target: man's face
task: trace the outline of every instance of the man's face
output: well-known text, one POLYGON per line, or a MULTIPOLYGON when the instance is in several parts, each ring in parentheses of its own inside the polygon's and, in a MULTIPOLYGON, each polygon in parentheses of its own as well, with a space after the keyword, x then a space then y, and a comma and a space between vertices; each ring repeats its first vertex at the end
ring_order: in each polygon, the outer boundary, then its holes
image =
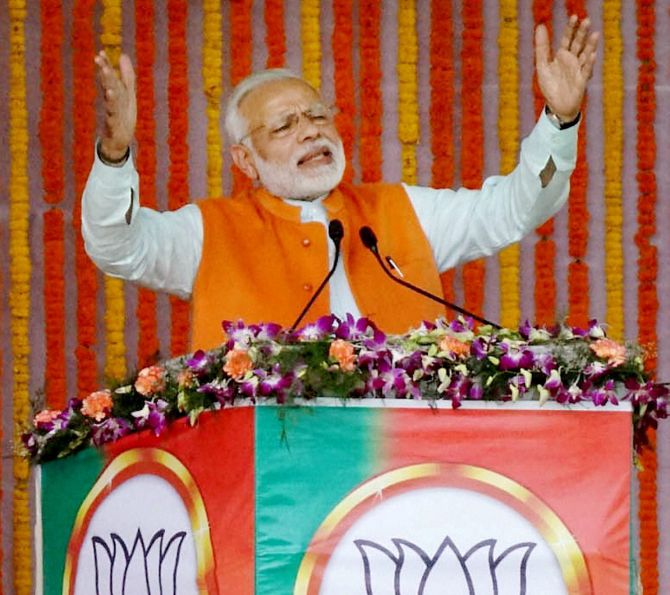
POLYGON ((341 140, 334 124, 331 112, 323 103, 317 93, 307 84, 297 79, 288 79, 266 83, 250 92, 240 103, 240 113, 248 123, 246 140, 242 141, 248 150, 248 157, 262 185, 271 193, 281 197, 311 200, 330 191, 339 184, 346 166, 341 140))

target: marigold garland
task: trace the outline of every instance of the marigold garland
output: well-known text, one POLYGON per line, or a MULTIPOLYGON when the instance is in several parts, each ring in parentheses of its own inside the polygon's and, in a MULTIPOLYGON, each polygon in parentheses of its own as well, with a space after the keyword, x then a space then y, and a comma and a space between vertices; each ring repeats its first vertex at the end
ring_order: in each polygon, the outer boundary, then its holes
MULTIPOLYGON (((63 35, 63 20, 61 2, 45 1, 40 4, 41 16, 41 58, 40 75, 42 95, 42 104, 40 113, 39 134, 42 151, 42 177, 45 202, 50 205, 58 205, 64 197, 64 166, 62 146, 64 131, 63 103, 64 99, 62 53, 63 35)), ((53 408, 63 408, 66 397, 65 319, 64 250, 64 233, 63 212, 56 208, 45 212, 43 218, 43 238, 44 254, 50 254, 44 265, 44 299, 46 344, 45 365, 45 390, 47 403, 53 408)))
POLYGON ((398 135, 401 145, 402 179, 406 184, 416 184, 416 147, 419 137, 419 120, 417 96, 417 78, 418 44, 416 28, 416 9, 414 0, 400 0, 398 7, 398 60, 397 65, 398 87, 398 135))
MULTIPOLYGON (((252 10, 252 0, 239 0, 230 4, 231 37, 230 41, 232 58, 231 63, 231 85, 234 86, 252 72, 252 24, 251 20, 252 10)), ((233 194, 252 188, 252 182, 234 163, 231 167, 231 172, 233 183, 233 194)))
MULTIPOLYGON (((462 4, 462 14, 463 26, 461 60, 463 69, 462 84, 462 127, 461 160, 463 185, 470 188, 478 188, 482 185, 483 155, 484 143, 482 105, 483 59, 483 51, 482 47, 483 31, 482 0, 474 0, 462 4)), ((485 275, 485 266, 483 260, 478 260, 466 264, 463 268, 464 292, 466 308, 475 313, 481 313, 483 308, 485 275)))
POLYGON ((221 136, 219 128, 222 90, 222 27, 221 6, 219 0, 203 0, 203 36, 202 59, 202 71, 204 91, 207 103, 206 111, 207 117, 206 149, 207 157, 207 191, 209 196, 216 197, 223 195, 222 176, 222 151, 221 136))
MULTIPOLYGON (((122 280, 105 276, 104 283, 106 308, 105 313, 106 343, 106 358, 104 370, 107 377, 122 377, 126 374, 125 351, 125 307, 124 284, 122 280)), ((122 17, 120 0, 103 0, 103 10, 100 21, 101 25, 101 40, 112 64, 117 65, 121 49, 121 35, 122 17)))
MULTIPOLYGON (((186 29, 188 5, 180 0, 168 0, 168 27, 169 31, 168 52, 170 73, 168 85, 168 101, 169 121, 168 144, 170 148, 168 182, 168 206, 170 210, 175 210, 186 204, 189 172, 188 165, 188 61, 186 40, 188 35, 186 29)), ((171 295, 170 300, 172 321, 171 328, 171 354, 181 354, 188 351, 190 332, 190 312, 188 303, 171 295)))
POLYGON ((371 183, 380 181, 382 176, 382 152, 381 143, 383 106, 382 102, 381 85, 382 76, 380 62, 380 28, 381 10, 380 3, 376 0, 359 0, 360 76, 360 107, 361 111, 360 126, 359 159, 361 170, 361 178, 364 183, 371 183))
MULTIPOLYGON (((157 208, 156 191, 156 150, 154 110, 155 106, 153 69, 155 56, 154 21, 154 5, 152 0, 135 0, 135 32, 137 88, 143 91, 137 95, 138 115, 135 136, 138 146, 142 148, 136 154, 137 167, 142 177, 142 205, 151 208, 157 208)), ((137 360, 141 368, 155 362, 160 349, 157 330, 156 293, 144 288, 139 288, 136 312, 138 323, 137 360)))
MULTIPOLYGON (((656 333, 658 306, 658 298, 656 281, 658 270, 657 250, 653 242, 656 234, 655 214, 657 199, 657 190, 655 170, 656 159, 655 120, 656 113, 655 76, 655 51, 654 46, 656 19, 654 3, 650 0, 637 0, 637 55, 639 62, 637 92, 637 137, 638 229, 635 239, 639 252, 638 263, 638 338, 641 344, 648 347, 647 370, 652 372, 656 367, 656 333)), ((658 556, 659 534, 657 512, 657 463, 655 450, 649 449, 640 457, 644 470, 638 474, 640 488, 639 509, 640 533, 640 563, 642 586, 645 594, 657 595, 659 589, 658 556)), ((655 447, 655 437, 652 431, 651 442, 655 447)))
MULTIPOLYGON (((91 159, 91 148, 95 133, 95 107, 96 97, 95 68, 92 57, 95 53, 95 41, 93 27, 95 0, 76 0, 73 13, 72 39, 73 75, 73 95, 76 99, 73 109, 73 165, 75 185, 75 196, 81 196, 88 176, 91 159)), ((96 389, 98 377, 98 370, 95 348, 97 337, 96 319, 97 315, 96 297, 97 291, 97 273, 94 265, 85 252, 80 230, 81 212, 81 200, 74 200, 72 222, 76 237, 75 251, 77 295, 77 345, 76 349, 77 373, 77 394, 82 397, 96 389)))
MULTIPOLYGON (((498 119, 498 134, 500 150, 500 166, 501 174, 508 174, 515 168, 519 149, 519 119, 518 115, 519 93, 518 52, 519 32, 516 0, 500 0, 500 26, 498 40, 499 53, 498 64, 498 75, 500 83, 498 119)), ((521 315, 520 308, 519 245, 515 244, 505 249, 499 254, 500 322, 503 326, 513 326, 519 322, 521 315)))
MULTIPOLYGON (((578 140, 578 156, 575 170, 571 177, 571 188, 568 206, 568 225, 569 255, 572 260, 569 265, 568 286, 569 320, 571 324, 579 326, 587 325, 589 318, 589 285, 588 266, 586 260, 588 240, 588 228, 589 214, 587 200, 588 166, 586 159, 587 120, 586 116, 587 106, 585 97, 582 107, 582 118, 578 140)), ((566 10, 569 15, 576 14, 581 20, 586 14, 583 0, 566 0, 566 10)))
POLYGON ((264 17, 266 33, 265 41, 268 51, 266 65, 267 68, 279 68, 284 66, 286 50, 284 19, 283 0, 265 0, 265 6, 264 17))
MULTIPOLYGON (((432 163, 432 186, 436 188, 451 188, 454 182, 454 146, 453 123, 454 88, 454 69, 452 7, 451 0, 433 0, 431 7, 430 63, 431 108, 430 106, 432 163)), ((443 294, 448 301, 455 301, 455 297, 453 285, 455 273, 452 268, 441 275, 443 294)))
MULTIPOLYGON (((540 324, 551 324, 555 323, 556 297, 556 284, 554 272, 554 267, 556 248, 553 238, 554 230, 554 223, 552 218, 536 229, 538 238, 535 248, 535 286, 534 290, 535 306, 535 321, 540 324)), ((550 41, 552 37, 551 29, 553 3, 545 0, 533 0, 533 14, 535 27, 541 23, 548 27, 550 41)), ((539 115, 544 105, 544 100, 535 75, 533 80, 535 113, 539 115)))
POLYGON ((302 58, 302 77, 313 87, 319 92, 321 85, 321 55, 320 32, 320 0, 302 0, 301 5, 301 24, 302 58))
MULTIPOLYGON (((9 0, 9 18, 10 22, 9 51, 9 143, 10 165, 9 194, 9 237, 10 283, 9 296, 11 341, 13 362, 13 418, 15 429, 14 435, 15 445, 20 443, 19 426, 27 421, 30 415, 29 358, 30 352, 29 333, 31 288, 30 281, 32 264, 30 259, 29 230, 30 203, 28 180, 28 122, 26 105, 25 30, 26 9, 25 0, 9 0)), ((13 491, 13 558, 14 588, 16 595, 29 595, 32 591, 31 518, 28 488, 29 470, 25 460, 15 454, 13 461, 14 486, 13 491)))
POLYGON ((334 0, 333 4, 334 20, 334 27, 332 37, 332 42, 334 65, 334 82, 336 102, 339 107, 339 113, 336 118, 336 124, 342 140, 347 164, 344 176, 345 180, 351 182, 353 177, 352 161, 355 131, 354 132, 355 102, 353 64, 353 27, 352 20, 353 0, 334 0))

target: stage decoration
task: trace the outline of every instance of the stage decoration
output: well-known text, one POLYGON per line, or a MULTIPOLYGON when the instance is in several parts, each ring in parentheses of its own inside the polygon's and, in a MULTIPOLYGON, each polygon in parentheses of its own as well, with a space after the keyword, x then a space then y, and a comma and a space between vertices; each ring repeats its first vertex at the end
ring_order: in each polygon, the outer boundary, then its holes
POLYGON ((418 44, 416 28, 416 8, 413 0, 400 0, 398 7, 398 57, 397 66, 398 88, 398 136, 401 146, 401 161, 402 181, 408 184, 416 184, 416 146, 419 141, 419 119, 417 99, 417 78, 418 44))
POLYGON ((266 68, 279 68, 284 66, 286 50, 284 19, 283 0, 265 0, 264 16, 266 36, 265 40, 267 48, 267 55, 266 68))
MULTIPOLYGON (((231 50, 230 71, 230 83, 232 88, 238 84, 241 80, 252 72, 253 33, 252 28, 252 0, 240 0, 230 3, 230 38, 229 42, 231 50)), ((238 167, 233 164, 231 166, 232 190, 233 195, 252 188, 252 182, 238 167)), ((187 89, 184 89, 184 94, 187 95, 187 89)), ((180 351, 173 351, 174 354, 180 351)))
MULTIPOLYGON (((541 324, 548 324, 555 319, 556 301, 556 282, 554 274, 554 267, 556 248, 553 238, 554 230, 554 220, 552 218, 536 229, 537 239, 535 247, 535 284, 534 288, 535 308, 535 320, 541 324)), ((547 27, 550 41, 552 40, 552 20, 553 2, 547 2, 543 0, 533 0, 533 14, 535 27, 542 23, 547 27)), ((538 84, 535 73, 533 83, 535 113, 539 115, 544 106, 544 100, 538 84)))
MULTIPOLYGON (((509 174, 516 167, 519 151, 519 84, 518 61, 519 30, 516 0, 501 0, 500 7, 498 45, 499 52, 498 65, 498 77, 500 82, 498 120, 498 139, 500 150, 500 174, 509 174)), ((520 303, 520 285, 519 268, 520 248, 518 243, 502 250, 498 256, 499 266, 500 322, 504 326, 513 326, 521 319, 520 303)))
MULTIPOLYGON (((168 209, 175 210, 185 205, 189 198, 185 191, 189 182, 188 108, 189 97, 188 90, 188 76, 187 33, 186 28, 188 9, 188 4, 178 0, 169 0, 168 5, 168 28, 169 32, 168 51, 170 71, 168 82, 168 101, 169 123, 168 138, 169 154, 168 193, 168 209)), ((187 302, 174 296, 170 296, 171 317, 170 338, 170 346, 171 354, 180 354, 187 351, 190 332, 190 308, 187 302)))
MULTIPOLYGON (((638 200, 638 229, 635 239, 639 252, 638 265, 638 341, 649 349, 650 355, 647 361, 647 369, 652 373, 656 368, 656 335, 658 300, 656 280, 658 272, 657 250, 654 244, 656 233, 655 211, 657 199, 655 167, 656 163, 655 119, 656 115, 655 76, 655 53, 654 46, 656 23, 654 4, 646 0, 637 0, 637 57, 639 61, 637 91, 637 177, 639 193, 638 200)), ((657 512, 657 462, 655 452, 651 451, 642 456, 643 469, 638 475, 640 490, 639 520, 640 524, 640 564, 643 589, 645 593, 658 593, 659 586, 658 557, 659 534, 657 512)), ((655 443, 655 436, 652 432, 651 441, 655 443)))
MULTIPOLYGON (((73 106, 72 166, 74 171, 75 193, 77 197, 82 195, 90 167, 92 142, 95 137, 95 109, 96 101, 95 66, 91 57, 95 55, 96 50, 93 27, 95 0, 77 0, 74 6, 72 32, 73 64, 73 96, 77 98, 73 106)), ((76 350, 77 372, 77 394, 83 396, 96 388, 98 377, 97 355, 95 348, 97 340, 97 308, 95 298, 98 288, 97 275, 95 266, 85 252, 80 230, 81 222, 81 202, 75 199, 72 217, 72 222, 75 232, 75 253, 77 296, 77 345, 76 350)))
MULTIPOLYGON (((28 121, 26 103, 26 76, 24 60, 26 48, 25 29, 26 5, 24 0, 9 0, 9 60, 10 78, 9 101, 9 139, 10 165, 9 192, 9 262, 10 286, 9 290, 10 328, 13 363, 13 417, 15 429, 29 414, 30 404, 30 352, 29 333, 31 290, 31 267, 29 236, 29 219, 30 207, 28 179, 28 121)), ((31 526, 30 498, 28 490, 29 468, 20 456, 15 455, 13 461, 13 558, 14 584, 16 595, 27 595, 32 592, 31 526)), ((18 428, 14 433, 14 440, 20 440, 18 428)))
POLYGON ((359 158, 361 170, 361 178, 364 183, 372 183, 381 181, 382 173, 382 153, 381 144, 383 107, 381 89, 382 76, 380 62, 380 30, 381 8, 378 0, 360 0, 359 5, 360 74, 360 125, 359 158))
MULTIPOLYGON (((106 332, 106 357, 104 372, 107 377, 118 377, 126 374, 125 351, 125 307, 124 282, 119 279, 106 276, 104 280, 105 298, 106 307, 104 316, 106 332)), ((120 0, 103 0, 103 11, 100 19, 101 29, 100 41, 103 45, 112 65, 117 69, 121 48, 121 37, 122 17, 120 0)))
MULTIPOLYGON (((136 153, 136 166, 141 175, 141 198, 142 206, 157 209, 156 168, 156 131, 154 113, 155 103, 153 70, 156 52, 155 48, 154 25, 155 12, 152 0, 135 0, 135 43, 137 88, 143 91, 137 94, 137 121, 135 135, 137 143, 141 150, 136 153)), ((154 361, 160 349, 157 331, 156 293, 144 288, 138 288, 136 314, 138 322, 137 345, 137 360, 142 366, 148 365, 154 361)))
POLYGON ((277 403, 290 405, 297 398, 338 397, 344 399, 379 398, 446 400, 456 409, 466 400, 518 401, 531 399, 539 402, 613 404, 628 400, 634 408, 635 445, 639 452, 647 443, 647 431, 667 416, 669 388, 650 381, 644 371, 643 352, 637 346, 620 344, 606 338, 604 328, 592 320, 587 330, 560 324, 551 328, 535 327, 526 322, 516 330, 475 327, 464 319, 427 323, 403 335, 386 335, 369 320, 348 317, 342 322, 331 314, 291 334, 276 324, 246 325, 241 322, 223 322, 225 341, 218 349, 197 352, 140 370, 139 374, 110 388, 111 405, 104 392, 97 391, 85 399, 73 398, 62 411, 47 410, 36 413, 32 427, 23 434, 23 447, 35 463, 61 457, 89 444, 100 445, 133 432, 149 428, 158 436, 171 420, 186 416, 194 424, 202 411, 219 409, 244 399, 276 399, 277 403))
POLYGON ((221 116, 222 78, 222 27, 221 4, 218 0, 204 0, 202 8, 203 17, 203 36, 202 59, 203 88, 207 103, 206 111, 207 115, 206 149, 207 157, 207 192, 209 197, 218 197, 223 195, 222 174, 223 163, 222 158, 223 150, 219 125, 221 116))
MULTIPOLYGON (((432 4, 431 17, 430 49, 431 123, 432 173, 432 186, 436 188, 452 188, 454 183, 454 162, 455 156, 453 126, 455 97, 454 92, 454 65, 452 9, 451 0, 434 0, 432 4)), ((455 274, 452 269, 441 274, 441 281, 445 299, 454 302, 456 298, 453 287, 455 274)))
MULTIPOLYGON (((462 5, 463 30, 462 37, 461 62, 463 67, 461 99, 462 111, 461 156, 462 184, 468 188, 481 188, 484 159, 484 138, 482 104, 483 62, 483 50, 482 46, 483 28, 482 0, 475 0, 462 5)), ((484 261, 480 259, 463 265, 463 280, 466 308, 475 313, 481 313, 483 309, 485 276, 486 272, 484 261)))
POLYGON ((318 91, 320 91, 321 83, 321 53, 320 30, 320 0, 302 0, 300 4, 301 8, 301 42, 302 50, 302 76, 308 83, 318 91))
POLYGON ((355 131, 354 127, 355 111, 356 107, 355 102, 353 62, 353 24, 351 18, 353 7, 352 0, 337 0, 333 3, 334 23, 332 41, 334 68, 334 79, 335 97, 339 112, 336 117, 336 125, 343 143, 347 163, 344 175, 344 181, 353 182, 353 155, 355 131))

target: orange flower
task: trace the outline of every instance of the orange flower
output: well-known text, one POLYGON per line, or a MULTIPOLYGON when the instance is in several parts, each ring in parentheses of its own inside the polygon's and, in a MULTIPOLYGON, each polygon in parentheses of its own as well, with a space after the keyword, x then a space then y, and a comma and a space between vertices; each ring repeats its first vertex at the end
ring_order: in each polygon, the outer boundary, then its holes
POLYGON ((331 343, 329 351, 329 357, 337 361, 341 369, 348 372, 355 370, 355 361, 354 348, 352 344, 342 339, 337 339, 331 343))
POLYGON ((135 390, 144 396, 147 396, 158 392, 164 389, 165 385, 165 372, 163 368, 159 366, 149 366, 140 371, 135 382, 135 390))
POLYGON ((470 347, 469 343, 464 342, 451 336, 446 336, 440 341, 439 346, 440 350, 443 351, 452 353, 458 357, 462 357, 467 356, 470 352, 470 347))
POLYGON ((240 349, 233 349, 226 354, 226 363, 223 368, 226 373, 235 379, 240 380, 252 367, 252 361, 246 350, 240 349))
POLYGON ((46 424, 51 422, 59 416, 62 411, 49 409, 45 409, 34 415, 33 422, 36 427, 39 424, 46 424))
POLYGON ((192 386, 194 382, 194 376, 191 370, 187 369, 180 371, 177 377, 178 386, 181 388, 187 388, 192 386))
POLYGON ((624 363, 626 359, 626 348, 611 339, 604 338, 596 341, 590 345, 591 350, 599 357, 607 360, 609 364, 615 367, 624 363))
POLYGON ((82 401, 82 413, 98 422, 102 421, 109 413, 112 407, 112 398, 110 390, 100 390, 90 394, 82 401))

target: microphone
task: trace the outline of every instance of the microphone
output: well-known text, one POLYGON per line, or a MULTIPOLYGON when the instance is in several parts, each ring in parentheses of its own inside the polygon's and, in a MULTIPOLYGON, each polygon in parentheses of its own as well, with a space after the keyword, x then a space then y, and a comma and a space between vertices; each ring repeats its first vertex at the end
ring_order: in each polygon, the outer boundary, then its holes
POLYGON ((303 309, 298 317, 288 330, 289 334, 293 333, 298 325, 302 320, 314 302, 323 290, 335 271, 339 260, 341 241, 344 235, 344 229, 340 220, 335 219, 329 222, 328 231, 328 235, 335 245, 335 254, 333 264, 327 275, 319 286, 303 309))
POLYGON ((395 276, 390 272, 379 255, 377 238, 371 227, 364 226, 359 229, 359 234, 361 241, 366 248, 372 252, 385 274, 395 282, 423 296, 433 300, 450 309, 464 315, 472 318, 481 323, 489 325, 497 329, 501 329, 501 326, 486 319, 478 316, 460 307, 395 276))

